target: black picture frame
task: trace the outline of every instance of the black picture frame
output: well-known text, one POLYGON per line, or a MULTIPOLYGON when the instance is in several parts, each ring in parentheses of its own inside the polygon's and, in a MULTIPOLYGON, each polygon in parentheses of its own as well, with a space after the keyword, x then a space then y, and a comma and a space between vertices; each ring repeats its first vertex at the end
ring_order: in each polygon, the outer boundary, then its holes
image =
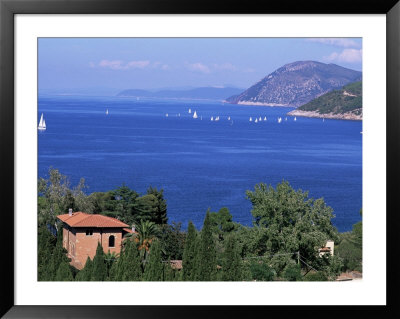
POLYGON ((387 21, 387 107, 386 130, 387 163, 386 177, 387 183, 387 230, 386 235, 387 249, 387 277, 381 279, 387 282, 387 302, 386 306, 216 306, 28 306, 14 305, 14 246, 10 244, 2 246, 1 270, 1 303, 0 314, 6 318, 114 318, 123 317, 148 318, 171 317, 193 318, 216 317, 247 317, 258 311, 257 316, 275 316, 292 315, 298 317, 308 316, 349 317, 364 315, 394 317, 400 313, 396 304, 396 289, 399 283, 399 277, 395 272, 395 261, 398 239, 395 234, 396 228, 399 224, 396 201, 397 191, 396 183, 399 179, 398 166, 399 161, 400 111, 400 66, 399 62, 400 52, 400 3, 396 0, 351 0, 265 1, 261 3, 251 0, 237 3, 230 1, 135 0, 131 1, 121 0, 0 0, 0 46, 0 98, 1 162, 0 179, 3 185, 1 196, 1 221, 3 238, 14 238, 14 188, 15 184, 14 123, 14 20, 15 14, 185 14, 385 14, 387 21))

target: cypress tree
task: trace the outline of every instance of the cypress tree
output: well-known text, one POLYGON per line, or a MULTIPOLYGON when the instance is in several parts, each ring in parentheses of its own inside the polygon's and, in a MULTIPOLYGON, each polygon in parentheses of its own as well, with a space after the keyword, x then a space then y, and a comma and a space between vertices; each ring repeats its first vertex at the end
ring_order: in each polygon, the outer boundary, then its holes
POLYGON ((225 250, 223 255, 222 274, 222 281, 238 281, 242 280, 243 275, 241 259, 236 241, 234 240, 233 236, 229 236, 226 245, 225 250))
POLYGON ((181 278, 185 281, 191 281, 195 279, 194 277, 195 263, 196 252, 195 248, 197 235, 196 230, 194 224, 190 221, 188 225, 188 230, 184 248, 182 264, 183 269, 182 270, 183 273, 181 278))
POLYGON ((160 244, 158 240, 154 240, 150 249, 149 257, 147 265, 145 267, 144 276, 144 280, 149 281, 162 281, 163 272, 163 268, 161 252, 161 248, 160 244))
POLYGON ((88 256, 84 267, 82 270, 80 270, 76 277, 76 281, 91 281, 91 279, 93 268, 93 263, 90 258, 88 256))
POLYGON ((200 237, 198 256, 198 259, 197 280, 202 281, 210 281, 215 280, 217 267, 216 262, 216 249, 213 237, 212 230, 211 220, 209 211, 207 213, 204 222, 200 237))
POLYGON ((64 261, 60 263, 58 268, 56 272, 55 279, 53 280, 58 281, 73 281, 73 277, 69 264, 66 262, 64 261))
POLYGON ((106 279, 107 275, 107 271, 105 261, 103 249, 99 241, 96 251, 96 254, 93 260, 93 266, 92 270, 91 279, 93 281, 103 281, 106 279))
POLYGON ((140 281, 142 276, 141 260, 139 254, 136 243, 131 240, 127 240, 122 254, 120 258, 117 263, 116 280, 123 281, 140 281))
POLYGON ((38 231, 38 280, 41 281, 52 280, 49 277, 49 270, 50 262, 52 258, 52 255, 56 241, 53 235, 48 231, 46 227, 40 227, 38 231))
POLYGON ((62 247, 62 235, 59 235, 61 232, 57 235, 57 241, 52 253, 49 264, 47 277, 46 280, 50 281, 55 280, 56 274, 61 263, 63 263, 63 262, 68 264, 71 260, 67 257, 67 250, 62 247))

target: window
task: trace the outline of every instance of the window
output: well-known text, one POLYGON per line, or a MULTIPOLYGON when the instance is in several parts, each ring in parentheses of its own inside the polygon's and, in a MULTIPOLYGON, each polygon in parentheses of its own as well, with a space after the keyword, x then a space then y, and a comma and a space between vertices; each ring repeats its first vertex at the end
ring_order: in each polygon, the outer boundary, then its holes
POLYGON ((89 229, 87 230, 86 231, 86 236, 92 236, 93 234, 93 230, 89 229))
POLYGON ((116 236, 112 235, 110 236, 109 237, 109 242, 108 246, 110 247, 114 247, 115 245, 115 237, 116 236))

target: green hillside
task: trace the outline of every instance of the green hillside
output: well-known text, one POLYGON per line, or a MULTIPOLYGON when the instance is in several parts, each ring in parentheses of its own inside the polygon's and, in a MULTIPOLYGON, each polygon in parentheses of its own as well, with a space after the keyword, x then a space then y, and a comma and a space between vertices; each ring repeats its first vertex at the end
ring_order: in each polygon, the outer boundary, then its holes
POLYGON ((333 113, 334 114, 342 114, 346 113, 351 112, 357 115, 362 114, 362 81, 358 81, 347 85, 342 88, 342 89, 329 92, 299 107, 297 110, 308 111, 315 111, 321 114, 333 113))

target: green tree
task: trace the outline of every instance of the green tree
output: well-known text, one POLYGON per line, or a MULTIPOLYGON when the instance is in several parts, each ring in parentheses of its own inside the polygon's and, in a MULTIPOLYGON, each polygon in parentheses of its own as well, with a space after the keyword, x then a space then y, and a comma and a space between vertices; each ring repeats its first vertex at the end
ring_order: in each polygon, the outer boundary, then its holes
POLYGON ((56 272, 56 274, 54 280, 57 281, 73 281, 73 278, 74 280, 69 264, 66 262, 64 261, 60 263, 56 272))
POLYGON ((107 277, 107 269, 105 261, 105 255, 103 249, 99 241, 96 251, 96 254, 93 260, 93 264, 91 280, 94 281, 105 281, 107 277))
MULTIPOLYGON (((339 243, 335 248, 336 255, 342 259, 344 271, 350 270, 354 270, 362 272, 362 221, 361 221, 353 225, 352 231, 340 234, 340 239, 339 243)), ((360 214, 362 217, 362 210, 360 210, 360 214)))
POLYGON ((52 280, 49 276, 49 267, 52 256, 57 240, 44 225, 38 228, 38 280, 43 281, 52 280))
POLYGON ((238 247, 236 242, 233 236, 229 236, 227 240, 225 250, 223 254, 222 273, 222 281, 239 281, 243 279, 243 275, 242 262, 238 247))
POLYGON ((81 270, 79 272, 76 277, 75 276, 76 281, 91 281, 93 269, 93 263, 89 256, 87 259, 84 268, 81 270))
POLYGON ((216 256, 216 250, 213 236, 212 235, 212 228, 210 216, 210 212, 207 212, 201 232, 200 237, 198 255, 196 269, 196 280, 203 281, 211 281, 215 280, 216 276, 217 269, 216 256))
POLYGON ((261 281, 273 281, 273 278, 274 280, 276 274, 273 268, 268 265, 268 263, 261 259, 253 259, 248 262, 248 266, 250 271, 251 278, 252 280, 261 281))
POLYGON ((163 266, 162 259, 160 242, 158 240, 154 240, 152 244, 149 252, 149 256, 148 261, 145 266, 144 273, 144 280, 149 281, 161 281, 163 276, 163 266))
POLYGON ((159 238, 161 243, 163 255, 163 260, 182 260, 183 256, 184 248, 186 237, 186 233, 181 230, 181 223, 177 223, 173 222, 170 226, 170 224, 161 225, 159 226, 160 230, 159 238))
POLYGON ((195 270, 196 252, 195 248, 196 243, 197 233, 194 224, 190 221, 188 225, 188 230, 185 244, 184 249, 182 263, 182 273, 183 271, 182 278, 185 281, 191 281, 195 279, 194 276, 195 270))
POLYGON ((316 200, 308 198, 308 193, 300 190, 295 191, 286 180, 276 186, 276 190, 262 183, 255 186, 255 190, 245 192, 252 203, 252 213, 255 225, 265 228, 265 235, 264 237, 266 250, 269 254, 284 253, 292 253, 295 260, 297 252, 313 265, 319 260, 318 248, 323 247, 328 239, 337 240, 338 236, 337 229, 332 225, 331 220, 334 217, 332 208, 326 205, 322 198, 316 200))
POLYGON ((235 230, 237 228, 237 224, 232 221, 232 216, 230 213, 228 208, 224 207, 217 212, 211 212, 210 215, 211 222, 212 228, 214 233, 217 234, 219 239, 222 240, 226 234, 231 232, 235 230))
POLYGON ((46 281, 50 281, 55 280, 55 277, 59 267, 61 263, 67 263, 67 264, 71 261, 67 256, 67 250, 63 248, 62 243, 62 233, 60 230, 57 235, 57 239, 56 244, 53 250, 52 255, 50 259, 46 281))
POLYGON ((116 271, 115 280, 120 281, 140 281, 142 277, 142 269, 141 260, 139 256, 137 245, 133 240, 128 239, 125 243, 123 250, 120 257, 116 263, 117 269, 116 271))
POLYGON ((157 189, 150 186, 147 191, 148 196, 149 195, 154 195, 157 200, 155 207, 154 205, 154 209, 152 212, 152 217, 151 221, 152 221, 156 224, 162 225, 163 224, 167 224, 168 220, 167 215, 167 205, 163 194, 163 190, 162 188, 159 192, 157 189))
POLYGON ((287 280, 290 281, 298 281, 302 279, 301 270, 301 268, 299 264, 297 264, 291 263, 286 266, 283 273, 283 277, 287 280))
POLYGON ((132 235, 134 242, 137 243, 140 254, 141 259, 143 263, 146 263, 150 246, 152 242, 159 234, 159 230, 153 222, 146 220, 145 221, 141 220, 136 226, 137 233, 130 235, 125 237, 129 239, 132 235))

